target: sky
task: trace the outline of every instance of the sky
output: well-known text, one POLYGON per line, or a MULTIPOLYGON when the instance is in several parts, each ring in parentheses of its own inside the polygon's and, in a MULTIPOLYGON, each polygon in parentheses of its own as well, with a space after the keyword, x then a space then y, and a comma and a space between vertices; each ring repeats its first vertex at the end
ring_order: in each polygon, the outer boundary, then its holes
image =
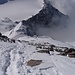
POLYGON ((64 41, 75 42, 75 0, 50 0, 53 6, 63 13, 69 16, 70 20, 70 22, 68 22, 67 27, 68 28, 56 30, 52 31, 52 36, 57 37, 55 38, 61 40, 59 41, 64 41))
POLYGON ((43 0, 17 0, 13 1, 9 1, 9 2, 2 5, 0 5, 0 19, 6 17, 8 17, 12 20, 17 20, 26 19, 35 14, 39 12, 41 9, 43 5, 43 0))

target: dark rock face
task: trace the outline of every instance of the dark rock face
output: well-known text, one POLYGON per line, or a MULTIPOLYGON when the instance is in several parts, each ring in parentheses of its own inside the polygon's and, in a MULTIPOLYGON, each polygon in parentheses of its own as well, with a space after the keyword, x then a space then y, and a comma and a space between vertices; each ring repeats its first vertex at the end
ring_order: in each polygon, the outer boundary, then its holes
POLYGON ((32 25, 27 22, 26 22, 25 26, 26 24, 26 35, 31 36, 37 35, 36 34, 32 26, 32 25))
POLYGON ((3 4, 8 2, 8 0, 0 0, 0 4, 3 4))
POLYGON ((2 35, 0 32, 0 41, 8 42, 13 43, 15 43, 15 40, 13 39, 7 38, 9 37, 2 35))
POLYGON ((61 24, 62 25, 66 23, 69 18, 68 16, 63 14, 63 13, 60 12, 49 3, 46 3, 41 11, 39 11, 39 13, 33 16, 27 20, 27 22, 35 26, 39 25, 40 26, 50 27, 53 26, 59 26, 61 24))
POLYGON ((22 24, 19 30, 16 31, 19 32, 21 34, 23 34, 29 36, 34 36, 35 34, 35 33, 31 24, 30 24, 24 20, 22 20, 22 24))
POLYGON ((8 37, 3 35, 0 33, 0 41, 4 41, 5 42, 9 40, 9 38, 8 37))
POLYGON ((0 34, 0 38, 2 36, 1 32, 0 34))

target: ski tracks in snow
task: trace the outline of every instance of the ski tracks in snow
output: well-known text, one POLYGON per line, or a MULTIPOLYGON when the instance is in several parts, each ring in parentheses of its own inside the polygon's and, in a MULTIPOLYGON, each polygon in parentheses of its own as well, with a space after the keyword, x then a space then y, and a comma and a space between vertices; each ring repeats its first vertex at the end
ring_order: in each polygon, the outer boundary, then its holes
MULTIPOLYGON (((24 61, 21 62, 19 51, 23 50, 21 49, 25 47, 22 47, 22 44, 18 43, 17 48, 16 48, 10 52, 10 64, 8 68, 7 69, 7 75, 19 75, 20 71, 19 73, 18 69, 20 65, 22 68, 22 62, 24 61)), ((22 75, 24 75, 23 73, 22 75)), ((20 53, 21 53, 21 52, 20 51, 20 53)))

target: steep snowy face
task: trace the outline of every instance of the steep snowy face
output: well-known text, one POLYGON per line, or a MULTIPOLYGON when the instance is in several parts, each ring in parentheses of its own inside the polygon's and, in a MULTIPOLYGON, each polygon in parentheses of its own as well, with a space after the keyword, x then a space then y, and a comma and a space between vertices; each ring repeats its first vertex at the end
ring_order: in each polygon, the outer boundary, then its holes
POLYGON ((27 36, 25 35, 30 36, 36 35, 35 34, 35 33, 32 27, 24 20, 22 21, 18 24, 11 30, 3 34, 9 37, 10 38, 18 39, 20 37, 27 36))
MULTIPOLYGON (((41 10, 43 6, 43 0, 14 0, 12 1, 8 1, 7 3, 0 5, 0 19, 4 17, 8 17, 12 19, 13 20, 19 20, 26 19, 35 14, 39 12, 39 10, 41 10)), ((3 1, 5 0, 0 0, 3 1)))

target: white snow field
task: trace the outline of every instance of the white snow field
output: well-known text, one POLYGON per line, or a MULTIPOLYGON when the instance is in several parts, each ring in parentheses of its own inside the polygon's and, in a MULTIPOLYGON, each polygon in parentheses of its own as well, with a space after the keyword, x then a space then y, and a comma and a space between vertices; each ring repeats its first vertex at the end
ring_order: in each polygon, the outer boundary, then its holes
POLYGON ((55 55, 50 55, 46 53, 39 53, 37 52, 36 47, 35 45, 30 45, 26 42, 20 42, 16 41, 16 43, 1 42, 0 40, 0 75, 75 75, 75 59, 73 58, 71 58, 64 56, 57 55, 55 51, 54 54, 55 55), (28 60, 29 61, 31 60, 42 60, 42 62, 38 65, 32 66, 32 67, 28 65, 27 64, 28 60))
POLYGON ((56 46, 62 47, 66 47, 70 48, 73 47, 74 49, 74 46, 68 43, 63 43, 65 42, 58 41, 50 37, 46 36, 42 36, 36 37, 37 36, 32 37, 26 36, 25 37, 21 37, 17 39, 19 40, 23 41, 21 40, 28 41, 31 43, 35 43, 33 44, 38 43, 42 43, 43 45, 44 42, 55 45, 56 46))
POLYGON ((34 15, 40 11, 43 6, 43 0, 13 0, 15 1, 10 1, 2 5, 0 5, 0 19, 5 18, 3 17, 7 17, 15 21, 16 20, 28 19, 29 17, 34 15))

